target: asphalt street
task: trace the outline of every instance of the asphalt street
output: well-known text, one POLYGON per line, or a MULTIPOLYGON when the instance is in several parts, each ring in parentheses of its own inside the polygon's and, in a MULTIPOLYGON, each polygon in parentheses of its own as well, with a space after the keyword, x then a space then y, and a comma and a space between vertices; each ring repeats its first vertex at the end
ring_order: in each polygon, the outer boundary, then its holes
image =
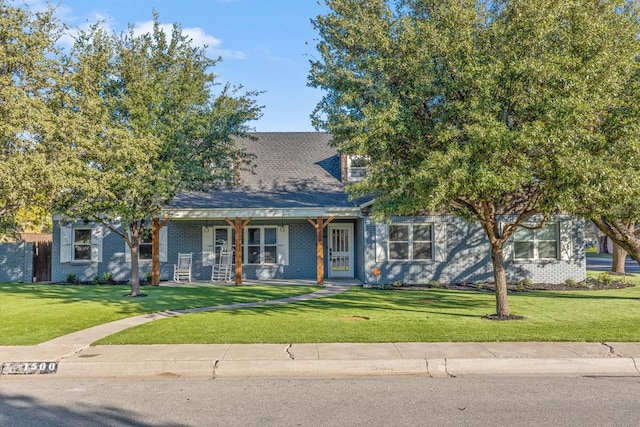
POLYGON ((640 392, 640 378, 599 376, 583 377, 478 377, 456 378, 400 377, 305 379, 181 379, 173 378, 148 380, 132 379, 68 379, 64 380, 36 379, 0 381, 0 425, 6 427, 47 426, 98 426, 154 427, 225 426, 260 427, 281 426, 537 426, 589 427, 594 426, 640 426, 640 408, 637 403, 640 392))
MULTIPOLYGON (((587 257, 587 270, 602 271, 610 271, 612 262, 610 258, 593 258, 587 257)), ((636 261, 629 257, 626 258, 625 269, 626 273, 640 273, 640 265, 636 261)))

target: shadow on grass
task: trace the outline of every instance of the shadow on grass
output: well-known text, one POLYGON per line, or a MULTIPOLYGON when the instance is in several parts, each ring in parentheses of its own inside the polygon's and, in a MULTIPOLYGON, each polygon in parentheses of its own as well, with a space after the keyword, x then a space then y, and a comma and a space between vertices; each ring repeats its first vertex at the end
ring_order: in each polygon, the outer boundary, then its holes
POLYGON ((387 313, 391 312, 406 313, 435 314, 459 317, 474 317, 478 318, 493 310, 495 301, 493 294, 442 290, 429 290, 402 292, 382 290, 365 290, 354 288, 337 295, 308 301, 294 302, 278 305, 273 305, 254 307, 247 307, 240 309, 225 309, 224 311, 230 315, 240 315, 251 313, 266 316, 276 315, 284 313, 293 314, 312 310, 316 311, 329 310, 350 311, 354 313, 369 313, 373 316, 377 312, 387 313), (478 314, 479 309, 486 308, 487 313, 478 314))
POLYGON ((54 285, 32 284, 0 284, 0 295, 6 298, 14 297, 17 301, 29 299, 35 303, 39 300, 49 300, 55 304, 97 303, 104 306, 117 309, 118 314, 131 315, 154 312, 243 303, 258 302, 284 298, 313 292, 320 288, 311 286, 255 286, 247 287, 199 286, 159 287, 145 286, 140 289, 146 294, 146 298, 136 298, 124 297, 130 290, 130 285, 54 285))

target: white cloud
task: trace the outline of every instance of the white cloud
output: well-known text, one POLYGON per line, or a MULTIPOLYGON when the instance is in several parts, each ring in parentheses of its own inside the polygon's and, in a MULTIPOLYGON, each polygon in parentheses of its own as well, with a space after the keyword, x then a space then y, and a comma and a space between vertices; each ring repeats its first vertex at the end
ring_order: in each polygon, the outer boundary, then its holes
MULTIPOLYGON (((246 59, 246 54, 241 51, 235 51, 228 49, 221 49, 222 40, 206 33, 201 27, 189 27, 191 28, 182 27, 182 33, 192 40, 193 45, 200 47, 207 46, 207 52, 213 56, 220 56, 224 58, 237 59, 246 59)), ((135 35, 140 35, 153 32, 153 21, 145 21, 143 22, 138 22, 133 26, 135 35)), ((172 32, 173 24, 161 24, 160 26, 166 35, 170 37, 172 32)))

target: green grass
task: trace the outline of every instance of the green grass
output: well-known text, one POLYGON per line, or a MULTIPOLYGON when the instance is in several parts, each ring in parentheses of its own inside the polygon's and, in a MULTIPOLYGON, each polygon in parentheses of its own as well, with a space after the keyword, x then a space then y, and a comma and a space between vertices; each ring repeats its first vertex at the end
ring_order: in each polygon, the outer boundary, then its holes
POLYGON ((587 258, 606 258, 610 259, 612 258, 612 254, 606 253, 602 253, 586 251, 585 254, 587 258))
POLYGON ((105 285, 101 286, 72 286, 0 283, 0 345, 28 345, 40 343, 69 333, 119 319, 147 313, 189 308, 278 299, 311 292, 319 288, 311 286, 191 286, 169 287, 143 287, 142 291, 149 296, 142 298, 126 298, 122 296, 131 290, 128 286, 105 285))
MULTIPOLYGON (((342 294, 329 298, 275 307, 267 307, 196 314, 161 320, 130 329, 103 339, 97 344, 276 343, 336 342, 434 342, 477 341, 640 341, 640 289, 634 287, 617 290, 595 291, 549 291, 510 293, 509 301, 512 314, 524 316, 524 321, 490 321, 482 317, 495 312, 495 297, 493 293, 469 292, 441 289, 414 291, 396 291, 353 288, 342 294)), ((637 283, 640 278, 636 276, 629 279, 637 283)))

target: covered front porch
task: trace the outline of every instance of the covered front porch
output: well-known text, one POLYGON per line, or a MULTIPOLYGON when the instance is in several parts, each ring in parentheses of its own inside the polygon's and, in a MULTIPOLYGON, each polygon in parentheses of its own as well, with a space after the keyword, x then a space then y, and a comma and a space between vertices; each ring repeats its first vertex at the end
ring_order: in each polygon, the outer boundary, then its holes
POLYGON ((272 209, 230 210, 203 209, 167 212, 169 219, 166 223, 168 240, 167 251, 167 265, 163 265, 160 278, 166 281, 171 279, 170 270, 179 253, 187 252, 193 254, 192 281, 196 283, 206 283, 213 282, 212 272, 224 253, 232 254, 232 274, 229 281, 235 284, 272 283, 331 284, 345 280, 360 284, 363 247, 361 243, 361 222, 358 209, 338 209, 276 210, 272 209))

